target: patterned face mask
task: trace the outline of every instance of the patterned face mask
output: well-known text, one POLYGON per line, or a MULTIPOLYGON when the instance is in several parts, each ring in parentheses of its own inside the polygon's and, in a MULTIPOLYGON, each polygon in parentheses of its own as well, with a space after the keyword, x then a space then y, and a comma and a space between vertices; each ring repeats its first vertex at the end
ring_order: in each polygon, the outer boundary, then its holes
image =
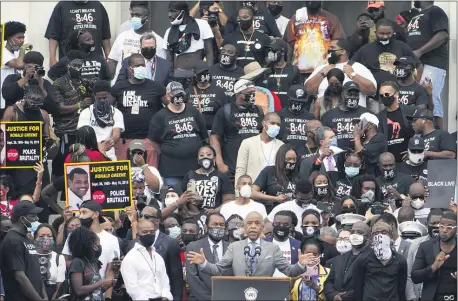
POLYGON ((38 252, 43 253, 47 253, 53 251, 55 243, 53 238, 52 237, 44 236, 43 237, 39 237, 35 240, 35 244, 38 251, 38 252))

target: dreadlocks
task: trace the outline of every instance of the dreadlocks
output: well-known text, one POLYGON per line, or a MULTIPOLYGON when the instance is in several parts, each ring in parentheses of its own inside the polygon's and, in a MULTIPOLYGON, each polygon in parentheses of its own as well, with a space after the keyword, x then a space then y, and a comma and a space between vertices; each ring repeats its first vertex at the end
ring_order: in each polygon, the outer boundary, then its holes
POLYGON ((362 183, 365 182, 373 182, 376 184, 374 200, 380 200, 383 198, 381 192, 379 185, 377 183, 375 176, 374 176, 370 174, 365 174, 360 177, 356 178, 353 184, 351 194, 353 196, 357 199, 361 198, 362 191, 361 193, 362 183))
POLYGON ((92 232, 88 229, 84 227, 79 227, 73 231, 69 238, 69 246, 72 256, 76 258, 87 258, 89 259, 94 258, 94 245, 96 244, 97 236, 92 232))
POLYGON ((98 150, 98 147, 96 135, 94 129, 90 126, 83 126, 77 130, 76 141, 81 144, 85 146, 87 149, 94 150, 98 150))

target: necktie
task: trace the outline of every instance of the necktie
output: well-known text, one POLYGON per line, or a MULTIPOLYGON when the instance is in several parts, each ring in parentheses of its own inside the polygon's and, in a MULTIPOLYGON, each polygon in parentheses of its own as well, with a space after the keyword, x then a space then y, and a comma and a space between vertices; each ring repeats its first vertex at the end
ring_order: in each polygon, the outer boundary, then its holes
POLYGON ((332 162, 332 159, 329 155, 327 158, 326 156, 327 166, 327 171, 334 171, 334 166, 332 162))
POLYGON ((153 79, 152 76, 152 63, 149 61, 148 60, 146 64, 147 74, 147 78, 151 80, 153 79))
POLYGON ((257 245, 256 242, 251 242, 250 245, 250 264, 252 273, 253 275, 256 269, 257 263, 257 259, 255 255, 255 249, 257 245))
POLYGON ((217 264, 215 263, 219 262, 219 258, 217 250, 218 248, 220 246, 215 244, 211 247, 213 247, 213 251, 214 263, 217 264))

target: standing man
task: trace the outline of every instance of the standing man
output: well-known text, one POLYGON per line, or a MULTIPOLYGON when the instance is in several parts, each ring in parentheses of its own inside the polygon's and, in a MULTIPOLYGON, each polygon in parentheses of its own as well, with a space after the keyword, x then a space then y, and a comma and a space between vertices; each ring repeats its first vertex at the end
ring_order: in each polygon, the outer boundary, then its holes
POLYGON ((282 37, 285 33, 289 21, 290 20, 281 14, 283 7, 282 2, 284 1, 266 1, 265 3, 267 8, 274 18, 277 25, 279 31, 282 37))
POLYGON ((450 212, 445 212, 440 220, 439 227, 439 238, 429 240, 425 242, 421 243, 415 258, 411 274, 413 283, 423 283, 421 294, 421 300, 456 300, 457 294, 457 240, 456 236, 457 230, 457 217, 456 213, 450 212))
POLYGON ((12 226, 5 236, 0 246, 0 261, 1 272, 3 276, 3 283, 5 291, 5 300, 10 301, 27 301, 48 300, 46 290, 42 278, 36 248, 34 241, 30 239, 29 234, 37 229, 39 224, 37 215, 43 210, 29 201, 20 201, 13 207, 11 219, 12 226))
POLYGON ((220 276, 227 270, 232 270, 234 276, 257 276, 272 277, 276 268, 288 276, 296 277, 305 272, 307 265, 311 266, 319 264, 319 257, 316 257, 311 254, 302 254, 301 250, 298 250, 298 262, 294 265, 290 265, 283 255, 279 247, 272 243, 261 239, 260 236, 263 230, 264 224, 262 216, 256 212, 250 212, 247 216, 244 222, 244 228, 247 238, 230 244, 226 253, 220 261, 216 264, 211 263, 207 260, 202 248, 197 252, 190 251, 187 255, 187 259, 192 264, 198 264, 200 272, 215 276, 220 276), (249 258, 248 263, 245 262, 244 256, 236 256, 234 255, 244 253, 245 247, 249 247, 249 258), (264 259, 268 257, 272 259, 269 262, 264 259), (254 255, 260 251, 262 255, 254 255))
POLYGON ((191 17, 189 13, 189 7, 186 1, 171 1, 169 4, 168 16, 172 26, 165 31, 164 40, 167 44, 167 59, 173 64, 174 70, 178 68, 185 69, 191 69, 194 65, 196 61, 200 61, 206 58, 206 62, 211 67, 214 63, 213 41, 214 35, 210 26, 207 21, 191 17))
POLYGON ((354 261, 352 286, 354 291, 353 300, 396 300, 405 301, 405 291, 407 276, 407 266, 406 259, 392 248, 393 230, 389 225, 383 222, 378 222, 372 227, 371 243, 371 247, 366 256, 359 257, 354 261))
POLYGON ((345 33, 339 20, 336 16, 321 8, 322 1, 305 1, 305 7, 298 9, 294 15, 290 19, 284 38, 286 42, 290 44, 293 49, 293 64, 298 67, 302 75, 301 83, 310 75, 316 67, 325 64, 328 52, 330 41, 345 37, 345 33))
POLYGON ((412 18, 407 27, 407 43, 414 51, 415 56, 420 59, 424 66, 421 81, 427 80, 431 81, 433 88, 434 117, 437 118, 437 123, 442 130, 443 126, 443 105, 440 97, 445 81, 448 59, 449 21, 444 11, 439 7, 434 5, 434 1, 414 1, 415 8, 422 9, 420 13, 412 18))
MULTIPOLYGON (((369 14, 371 18, 376 24, 379 19, 385 18, 385 6, 384 1, 368 1, 368 4, 366 8, 367 13, 369 14)), ((399 25, 395 22, 391 20, 387 19, 392 25, 394 30, 393 35, 396 39, 406 43, 406 37, 405 30, 399 25)), ((375 30, 374 26, 365 29, 369 30, 368 41, 371 42, 376 39, 375 34, 375 30)))
POLYGON ((137 235, 138 239, 133 248, 124 258, 121 265, 121 272, 127 292, 133 300, 144 300, 159 299, 172 301, 174 299, 170 291, 169 279, 167 275, 164 261, 153 246, 156 236, 156 231, 152 222, 143 218, 137 224, 137 235))
POLYGON ((407 156, 405 161, 397 165, 397 170, 402 173, 410 175, 420 183, 423 183, 423 185, 427 185, 427 175, 428 177, 427 168, 427 163, 424 159, 425 153, 425 147, 424 138, 415 136, 409 139, 408 145, 407 156))
MULTIPOLYGON (((282 252, 283 256, 288 260, 290 264, 296 264, 298 260, 297 254, 297 250, 299 250, 301 245, 301 241, 295 239, 290 236, 290 231, 295 228, 292 224, 293 216, 294 213, 291 211, 282 210, 277 212, 274 217, 272 224, 273 228, 272 232, 272 236, 265 238, 265 240, 273 243, 279 247, 282 252)), ((277 268, 273 276, 276 277, 285 277, 285 274, 281 273, 277 268)))
POLYGON ((395 250, 406 258, 407 258, 408 251, 410 246, 410 242, 404 239, 399 235, 398 226, 398 222, 393 214, 387 212, 383 212, 376 220, 376 223, 380 221, 386 223, 391 226, 393 230, 393 234, 394 246, 395 250))
POLYGON ((111 36, 109 18, 107 13, 103 5, 100 1, 63 1, 57 3, 49 20, 45 35, 49 42, 49 49, 50 67, 57 63, 56 54, 57 47, 59 50, 59 60, 63 58, 66 54, 66 49, 68 42, 68 38, 73 30, 88 30, 93 36, 95 43, 95 47, 94 52, 102 56, 104 53, 106 58, 108 58, 111 48, 110 40, 111 36))
MULTIPOLYGON (((205 222, 208 236, 196 241, 189 243, 186 247, 186 252, 199 252, 199 250, 203 249, 205 256, 210 263, 216 264, 222 259, 229 245, 229 243, 223 239, 227 232, 225 219, 223 215, 219 213, 210 213, 205 222)), ((212 290, 211 277, 207 274, 198 272, 198 266, 187 261, 186 262, 186 280, 189 285, 189 290, 190 294, 189 299, 194 301, 203 300, 210 300, 212 295, 212 290)), ((230 276, 230 273, 225 273, 225 275, 230 276)))

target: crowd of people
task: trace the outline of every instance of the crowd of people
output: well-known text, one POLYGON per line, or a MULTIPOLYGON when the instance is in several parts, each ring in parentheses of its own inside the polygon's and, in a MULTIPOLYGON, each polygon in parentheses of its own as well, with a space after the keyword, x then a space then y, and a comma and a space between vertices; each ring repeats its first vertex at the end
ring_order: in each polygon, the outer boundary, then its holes
MULTIPOLYGON (((283 16, 283 1, 242 1, 235 15, 226 15, 222 1, 199 1, 192 8, 184 1, 170 1, 168 12, 170 26, 163 37, 155 33, 151 20, 152 4, 147 1, 131 1, 129 10, 131 18, 120 25, 113 40, 108 14, 100 1, 58 1, 50 18, 45 36, 49 41, 49 50, 38 49, 25 41, 27 25, 16 21, 6 22, 3 33, 5 42, 1 70, 1 118, 3 122, 37 121, 42 123, 43 160, 32 169, 1 169, 0 174, 1 233, 0 238, 1 301, 73 300, 97 301, 108 300, 212 300, 212 276, 238 276, 291 277, 290 300, 365 300, 420 300, 451 301, 457 298, 457 229, 456 202, 431 197, 427 186, 428 164, 435 160, 456 159, 457 135, 444 130, 444 108, 441 98, 448 62, 449 21, 445 12, 432 1, 415 1, 412 9, 400 12, 394 21, 386 18, 384 1, 360 2, 361 10, 352 33, 345 33, 338 17, 322 7, 322 1, 308 1, 291 16, 283 16), (131 167, 132 206, 109 212, 89 194, 88 173, 76 167, 68 176, 63 165, 67 163, 106 162, 129 159, 131 167), (49 51, 49 70, 45 70, 43 51, 49 51)), ((5 153, 5 133, 0 130, 0 152, 5 153)))

